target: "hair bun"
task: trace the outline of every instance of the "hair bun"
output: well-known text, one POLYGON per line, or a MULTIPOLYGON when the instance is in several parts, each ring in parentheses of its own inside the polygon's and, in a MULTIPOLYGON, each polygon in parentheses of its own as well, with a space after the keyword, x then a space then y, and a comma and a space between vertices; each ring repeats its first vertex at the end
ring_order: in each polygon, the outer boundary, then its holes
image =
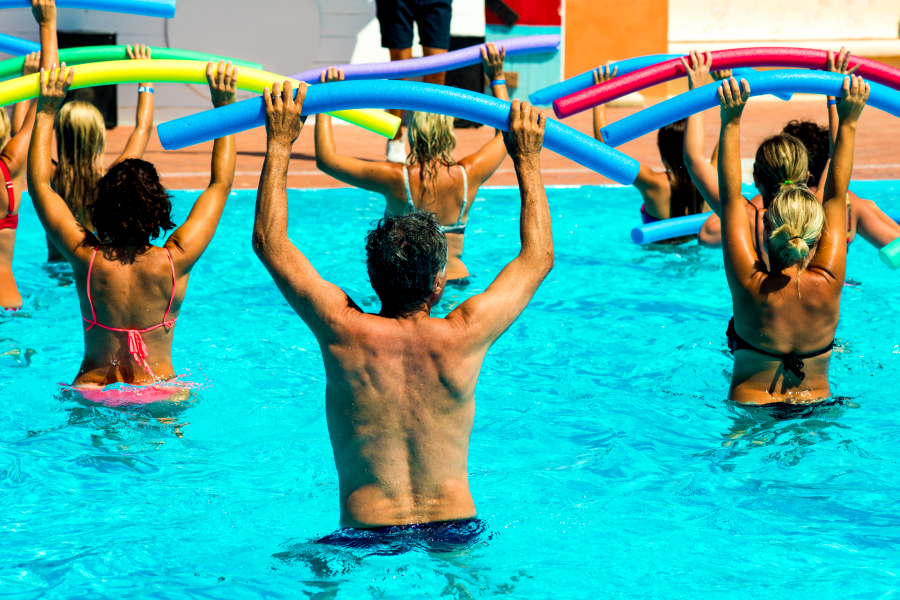
POLYGON ((788 246, 793 249, 797 256, 801 258, 805 258, 809 254, 810 250, 809 246, 805 240, 800 236, 793 236, 788 241, 788 246))

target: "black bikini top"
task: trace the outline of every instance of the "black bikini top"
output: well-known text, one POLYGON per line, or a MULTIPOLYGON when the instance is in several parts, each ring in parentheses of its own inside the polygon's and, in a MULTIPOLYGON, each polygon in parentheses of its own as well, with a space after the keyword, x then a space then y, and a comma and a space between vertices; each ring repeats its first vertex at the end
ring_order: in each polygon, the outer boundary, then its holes
POLYGON ((729 349, 732 354, 738 350, 750 350, 768 356, 782 360, 785 371, 790 371, 803 382, 805 375, 802 370, 804 367, 803 359, 811 358, 822 355, 832 350, 834 346, 834 340, 824 348, 808 354, 796 354, 794 351, 787 354, 777 354, 760 349, 747 342, 738 335, 734 326, 734 318, 732 317, 728 325, 726 333, 729 349))

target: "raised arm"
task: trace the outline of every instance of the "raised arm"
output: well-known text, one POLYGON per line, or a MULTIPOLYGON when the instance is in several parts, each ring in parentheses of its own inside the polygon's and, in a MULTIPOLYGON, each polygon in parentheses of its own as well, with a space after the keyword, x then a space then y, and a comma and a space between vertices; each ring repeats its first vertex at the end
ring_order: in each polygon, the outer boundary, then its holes
MULTIPOLYGON (((129 158, 142 158, 145 152, 153 131, 154 103, 153 82, 141 82, 138 88, 138 103, 135 116, 136 124, 121 155, 117 158, 116 162, 129 158)), ((131 60, 151 60, 151 52, 149 47, 142 45, 126 46, 128 55, 131 60)))
MULTIPOLYGON (((704 149, 705 143, 705 119, 703 111, 688 117, 684 137, 684 145, 683 156, 685 165, 692 180, 703 198, 716 214, 721 216, 721 204, 719 196, 719 184, 717 170, 717 163, 711 163, 706 160, 704 149)), ((712 62, 711 52, 701 53, 692 50, 690 65, 682 57, 681 61, 688 74, 688 83, 690 91, 710 83, 710 69, 712 62)))
MULTIPOLYGON (((494 138, 473 154, 466 157, 460 161, 465 168, 470 181, 473 187, 479 187, 490 178, 499 167, 507 155, 502 136, 502 131, 496 129, 494 138)), ((509 98, 503 68, 505 56, 505 47, 498 48, 490 42, 481 48, 482 62, 485 74, 489 80, 491 92, 494 97, 508 102, 509 98)))
POLYGON ((721 124, 719 144, 718 178, 721 218, 722 244, 726 274, 733 291, 736 283, 746 287, 752 274, 758 271, 762 263, 754 247, 751 226, 741 193, 740 124, 742 113, 750 94, 750 85, 742 78, 740 86, 733 77, 722 82, 718 90, 720 105, 721 124))
MULTIPOLYGON (((215 140, 212 155, 210 184, 194 204, 185 222, 170 235, 166 243, 181 273, 189 272, 205 251, 215 232, 231 190, 234 176, 236 157, 236 142, 234 134, 215 140)), ((234 103, 236 98, 238 71, 231 63, 220 62, 216 68, 210 61, 206 72, 213 104, 216 108, 234 103)))
POLYGON ((252 242, 255 253, 267 269, 284 297, 317 336, 327 335, 330 317, 341 309, 358 310, 348 296, 336 286, 322 279, 310 262, 289 239, 287 234, 288 212, 286 181, 293 144, 302 129, 305 118, 300 116, 306 92, 306 84, 301 84, 295 100, 290 82, 285 80, 282 88, 277 82, 273 84, 273 94, 265 89, 267 150, 258 190, 252 242))
POLYGON ((50 240, 69 262, 73 263, 88 234, 78 222, 62 198, 51 188, 50 177, 52 166, 52 134, 54 121, 58 109, 64 100, 73 80, 75 69, 56 68, 54 64, 48 72, 42 68, 40 72, 41 82, 40 93, 36 105, 36 115, 28 155, 28 189, 36 212, 50 240))
MULTIPOLYGON (((336 149, 332 132, 332 121, 329 115, 322 113, 316 115, 315 140, 316 166, 319 170, 349 185, 381 194, 390 194, 393 185, 397 180, 397 165, 388 162, 363 160, 339 154, 336 149)), ((342 69, 331 67, 322 72, 319 83, 326 83, 345 80, 342 69)))
MULTIPOLYGON (((606 104, 599 104, 593 108, 592 112, 593 132, 594 138, 599 142, 604 143, 601 131, 606 125, 606 104)), ((592 72, 595 86, 607 82, 616 76, 618 68, 616 65, 611 71, 609 65, 605 65, 599 67, 592 72)))
POLYGON ((459 323, 466 333, 466 337, 477 349, 485 351, 521 314, 554 264, 554 254, 550 210, 540 171, 540 156, 546 119, 537 109, 514 99, 509 118, 509 133, 504 135, 506 146, 514 164, 519 184, 521 201, 520 232, 521 246, 518 256, 506 265, 484 292, 467 300, 449 314, 447 319, 459 323))
POLYGON ((826 224, 819 241, 817 251, 808 268, 816 268, 828 273, 837 281, 843 282, 846 265, 846 198, 852 173, 855 138, 858 121, 868 99, 871 86, 860 77, 851 75, 844 80, 838 109, 839 121, 834 151, 826 178, 823 204, 826 224))
MULTIPOLYGON (((837 105, 839 98, 827 96, 826 105, 828 113, 830 146, 829 151, 829 159, 822 173, 815 174, 818 184, 815 194, 820 202, 824 201, 825 188, 823 179, 829 170, 831 158, 834 152, 839 120, 837 105)), ((851 75, 859 68, 859 64, 850 68, 851 54, 842 46, 837 55, 829 50, 825 71, 846 75, 851 75)))
MULTIPOLYGON (((21 102, 16 103, 13 110, 11 121, 11 132, 14 137, 22 129, 26 122, 26 116, 34 102, 30 100, 26 100, 21 102)), ((39 72, 40 68, 40 52, 33 52, 25 56, 22 72, 22 76, 30 75, 39 72)), ((29 130, 27 136, 30 138, 31 127, 33 123, 34 114, 32 114, 30 119, 29 130)))

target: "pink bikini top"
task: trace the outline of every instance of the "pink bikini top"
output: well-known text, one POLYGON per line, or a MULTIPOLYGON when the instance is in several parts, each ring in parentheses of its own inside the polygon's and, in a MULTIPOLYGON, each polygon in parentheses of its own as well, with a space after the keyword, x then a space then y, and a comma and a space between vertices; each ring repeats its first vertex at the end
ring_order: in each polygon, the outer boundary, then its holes
POLYGON ((95 325, 110 331, 126 332, 128 336, 128 349, 134 360, 144 368, 150 375, 154 376, 146 359, 148 355, 148 349, 142 338, 141 334, 163 327, 173 327, 178 317, 168 320, 168 316, 175 294, 175 275, 174 266, 169 250, 165 248, 172 272, 172 293, 162 322, 154 326, 142 330, 115 328, 104 325, 97 321, 92 299, 90 282, 92 269, 99 246, 94 249, 90 263, 87 278, 87 294, 92 313, 92 321, 83 317, 84 321, 90 324, 85 331, 89 331, 95 325))
POLYGON ((7 229, 17 229, 18 223, 18 215, 11 214, 15 211, 15 194, 11 175, 7 166, 3 160, 0 160, 0 173, 2 173, 5 179, 8 198, 8 208, 7 215, 0 219, 0 230, 7 229))

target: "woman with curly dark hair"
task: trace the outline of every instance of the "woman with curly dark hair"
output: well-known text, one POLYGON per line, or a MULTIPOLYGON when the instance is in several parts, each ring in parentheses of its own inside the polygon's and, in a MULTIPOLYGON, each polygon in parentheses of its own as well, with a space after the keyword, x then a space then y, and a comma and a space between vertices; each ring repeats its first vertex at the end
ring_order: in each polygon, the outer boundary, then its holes
MULTIPOLYGON (((28 161, 28 183, 36 211, 51 241, 73 267, 85 328, 83 362, 73 385, 89 393, 116 382, 149 386, 176 377, 171 358, 173 331, 187 288, 190 271, 208 246, 220 219, 233 182, 236 149, 234 135, 214 141, 211 184, 199 197, 185 222, 172 233, 161 248, 152 245, 150 241, 173 228, 170 196, 152 163, 134 157, 116 163, 97 183, 94 200, 87 208, 96 234, 81 225, 63 199, 51 186, 51 135, 56 114, 73 80, 75 70, 64 68, 42 73, 41 87, 28 161)), ((210 62, 206 70, 213 103, 217 107, 235 102, 237 70, 221 62, 217 68, 210 62)))

